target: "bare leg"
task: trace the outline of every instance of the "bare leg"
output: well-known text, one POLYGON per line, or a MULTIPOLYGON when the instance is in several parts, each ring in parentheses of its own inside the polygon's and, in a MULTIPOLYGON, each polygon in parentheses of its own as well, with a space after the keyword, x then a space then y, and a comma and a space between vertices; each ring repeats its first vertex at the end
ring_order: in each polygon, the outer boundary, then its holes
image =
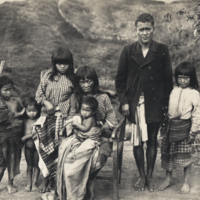
POLYGON ((184 168, 184 183, 182 187, 179 192, 181 194, 186 194, 190 192, 190 188, 189 183, 191 171, 192 165, 191 163, 189 166, 184 168))
POLYGON ((4 167, 0 168, 0 183, 2 179, 6 168, 2 168, 4 167))
POLYGON ((148 133, 147 150, 146 149, 147 165, 147 185, 149 189, 150 192, 156 191, 158 190, 157 186, 152 177, 155 163, 157 155, 157 137, 159 125, 159 123, 149 123, 148 125, 147 123, 148 133))
POLYGON ((166 178, 164 182, 159 186, 159 190, 163 191, 164 190, 168 187, 170 186, 171 182, 172 175, 172 171, 170 171, 166 170, 166 178))
POLYGON ((143 142, 141 146, 134 146, 133 150, 135 159, 137 166, 140 176, 140 177, 134 186, 134 188, 138 191, 144 191, 146 180, 144 168, 144 157, 143 142))
POLYGON ((33 167, 31 166, 27 166, 27 186, 25 187, 25 191, 28 192, 32 191, 31 190, 32 184, 32 179, 33 167))
POLYGON ((31 149, 26 146, 25 147, 25 157, 27 164, 27 186, 25 187, 25 191, 28 192, 30 192, 32 187, 32 182, 33 166, 33 158, 34 160, 33 156, 33 152, 32 149, 31 149))
MULTIPOLYGON (((8 191, 10 194, 14 193, 18 191, 17 189, 13 184, 13 179, 8 178, 8 183, 7 187, 8 191)), ((9 175, 8 174, 8 176, 9 176, 9 175)))
POLYGON ((47 192, 47 187, 49 183, 50 179, 49 181, 49 177, 45 177, 43 180, 42 184, 39 186, 39 192, 43 193, 47 192))
POLYGON ((94 198, 94 180, 89 180, 88 183, 87 187, 88 191, 88 194, 87 195, 89 196, 89 200, 93 200, 94 198))
POLYGON ((34 156, 34 173, 33 178, 32 189, 33 193, 34 191, 38 191, 38 188, 36 184, 37 184, 37 181, 39 176, 40 170, 38 166, 39 158, 37 151, 35 149, 34 156))

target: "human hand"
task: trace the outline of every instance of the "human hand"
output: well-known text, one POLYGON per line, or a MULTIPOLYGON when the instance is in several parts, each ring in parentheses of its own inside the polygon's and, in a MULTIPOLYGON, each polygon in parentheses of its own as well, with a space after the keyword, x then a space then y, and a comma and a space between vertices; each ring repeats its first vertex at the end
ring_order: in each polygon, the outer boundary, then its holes
POLYGON ((125 117, 129 116, 129 104, 126 104, 122 106, 122 112, 125 117))
POLYGON ((200 133, 198 133, 195 138, 195 142, 199 144, 200 144, 200 133))
POLYGON ((54 111, 54 107, 49 101, 45 100, 44 103, 45 107, 46 105, 47 113, 50 114, 54 114, 55 110, 54 111))
POLYGON ((76 137, 81 141, 83 141, 89 137, 87 135, 82 133, 83 132, 77 131, 76 133, 76 137))
POLYGON ((195 135, 190 134, 189 137, 189 141, 192 145, 194 143, 195 139, 195 135))
POLYGON ((16 118, 24 114, 25 110, 25 108, 24 108, 19 112, 15 113, 14 117, 16 118))

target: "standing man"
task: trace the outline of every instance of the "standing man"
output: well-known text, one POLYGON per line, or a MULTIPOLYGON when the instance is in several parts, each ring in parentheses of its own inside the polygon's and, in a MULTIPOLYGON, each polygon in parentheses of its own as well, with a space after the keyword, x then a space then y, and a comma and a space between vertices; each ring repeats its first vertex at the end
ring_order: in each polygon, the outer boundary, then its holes
POLYGON ((155 29, 153 17, 150 14, 144 13, 137 17, 135 24, 135 29, 138 39, 139 40, 129 45, 125 45, 119 58, 118 69, 115 81, 116 89, 121 106, 123 115, 127 117, 131 123, 135 124, 132 136, 134 145, 133 147, 134 155, 140 176, 134 187, 139 191, 143 191, 147 183, 150 192, 157 191, 157 186, 152 177, 155 162, 157 154, 157 136, 160 123, 164 116, 168 104, 169 96, 173 86, 172 77, 172 70, 169 52, 166 45, 153 41, 153 34, 155 29), (143 147, 144 141, 147 141, 146 159, 147 161, 147 175, 145 174, 144 163, 144 152, 143 147))

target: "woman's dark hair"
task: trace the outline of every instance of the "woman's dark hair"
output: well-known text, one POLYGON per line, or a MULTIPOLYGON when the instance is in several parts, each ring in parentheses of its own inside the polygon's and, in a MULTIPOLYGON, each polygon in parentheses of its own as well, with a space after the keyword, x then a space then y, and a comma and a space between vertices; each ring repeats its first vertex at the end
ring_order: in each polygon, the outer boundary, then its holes
POLYGON ((10 84, 13 86, 13 81, 9 78, 6 76, 0 76, 0 89, 4 86, 10 84))
POLYGON ((183 62, 181 63, 176 67, 175 72, 175 79, 178 86, 178 75, 182 75, 189 76, 190 78, 190 85, 193 89, 197 89, 198 87, 198 83, 196 74, 196 70, 194 66, 192 66, 194 65, 188 62, 183 62))
MULTIPOLYGON (((41 112, 41 106, 36 102, 35 97, 28 97, 23 101, 23 105, 26 109, 28 106, 34 106, 38 112, 36 117, 39 117, 41 112)), ((26 111, 25 113, 25 117, 28 117, 26 115, 26 111)))
POLYGON ((74 85, 75 78, 74 69, 74 65, 73 56, 71 52, 68 48, 67 48, 60 47, 53 51, 51 61, 52 59, 52 74, 50 76, 50 80, 53 81, 53 77, 57 74, 57 71, 56 64, 64 64, 69 65, 69 69, 67 70, 66 75, 72 82, 74 85))
POLYGON ((88 97, 84 97, 82 100, 82 104, 86 104, 86 105, 90 106, 91 110, 94 112, 97 110, 98 106, 98 102, 95 97, 87 96, 88 97))
POLYGON ((79 81, 81 80, 90 79, 94 81, 94 84, 92 92, 93 95, 99 93, 99 82, 98 77, 96 73, 95 69, 87 66, 82 67, 78 68, 78 69, 76 73, 76 80, 75 89, 74 94, 75 92, 75 98, 77 99, 79 106, 80 107, 82 100, 82 98, 84 94, 80 86, 79 81))

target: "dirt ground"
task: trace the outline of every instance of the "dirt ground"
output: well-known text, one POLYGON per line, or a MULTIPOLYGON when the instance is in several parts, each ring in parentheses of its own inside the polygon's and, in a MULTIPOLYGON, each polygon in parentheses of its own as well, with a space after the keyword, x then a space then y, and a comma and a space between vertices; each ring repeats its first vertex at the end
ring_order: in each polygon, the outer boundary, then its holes
MULTIPOLYGON (((161 192, 156 192, 150 193, 146 187, 144 192, 138 192, 133 189, 133 185, 137 180, 138 174, 135 162, 133 157, 132 150, 132 146, 128 140, 125 143, 123 158, 122 174, 122 178, 121 183, 119 187, 119 200, 150 200, 154 199, 159 200, 200 200, 200 166, 194 165, 191 176, 191 189, 190 194, 177 194, 182 185, 183 179, 183 169, 178 170, 174 171, 173 178, 173 182, 172 186, 161 192)), ((26 163, 23 155, 22 157, 21 166, 21 174, 16 177, 14 182, 17 187, 19 191, 14 194, 8 194, 6 187, 7 179, 7 174, 5 174, 2 181, 0 185, 0 200, 35 200, 42 195, 37 192, 23 192, 26 185, 26 163)), ((95 194, 96 200, 111 200, 113 191, 112 184, 112 180, 101 180, 97 179, 99 180, 95 180, 95 194)), ((165 175, 165 171, 161 168, 160 159, 160 151, 158 148, 158 154, 155 166, 154 177, 157 181, 158 184, 161 184, 164 179, 165 175)), ((106 165, 102 170, 99 175, 103 175, 107 176, 111 175, 112 164, 112 160, 110 158, 106 165)), ((41 174, 38 181, 38 185, 42 182, 41 174)))

